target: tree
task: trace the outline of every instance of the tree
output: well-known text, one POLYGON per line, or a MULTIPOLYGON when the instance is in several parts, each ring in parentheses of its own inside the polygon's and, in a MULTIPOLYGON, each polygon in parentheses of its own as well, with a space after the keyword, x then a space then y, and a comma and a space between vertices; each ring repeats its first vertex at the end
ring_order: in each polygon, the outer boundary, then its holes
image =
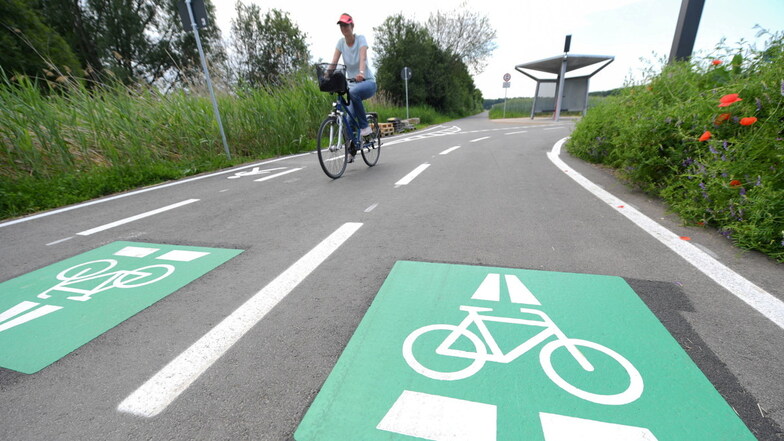
POLYGON ((491 25, 487 16, 466 9, 467 3, 463 2, 459 8, 446 12, 438 11, 430 15, 426 25, 441 49, 456 54, 471 70, 473 74, 480 74, 486 65, 485 60, 490 56, 497 46, 493 41, 496 37, 496 31, 491 25))
MULTIPOLYGON (((201 61, 199 56, 194 33, 190 29, 183 29, 176 1, 169 1, 159 5, 154 24, 154 28, 160 37, 149 57, 148 81, 154 82, 166 77, 168 83, 174 84, 201 71, 201 61)), ((205 7, 209 18, 207 27, 199 30, 199 35, 206 58, 212 66, 222 66, 226 63, 227 55, 221 39, 221 31, 215 23, 215 8, 211 0, 205 0, 205 7)))
POLYGON ((95 41, 96 29, 95 24, 85 12, 83 2, 79 0, 38 0, 35 5, 44 21, 62 36, 69 45, 79 60, 80 64, 88 78, 93 80, 92 84, 100 79, 103 68, 103 64, 100 58, 99 49, 95 41))
POLYGON ((156 13, 156 4, 151 0, 86 0, 89 10, 96 24, 97 39, 101 52, 102 61, 108 66, 116 77, 125 84, 130 84, 135 82, 143 76, 153 45, 152 37, 145 32, 150 28, 156 13))
POLYGON ((309 65, 310 56, 305 39, 306 35, 292 22, 287 13, 276 9, 269 10, 262 18, 260 8, 256 5, 245 5, 239 0, 236 4, 237 18, 232 20, 232 41, 236 55, 233 63, 240 82, 254 86, 270 84, 278 84, 287 77, 309 65))
POLYGON ((452 53, 441 49, 424 26, 412 20, 406 19, 401 13, 387 18, 380 27, 374 28, 376 32, 374 49, 378 66, 376 75, 379 86, 400 103, 404 98, 404 85, 399 72, 405 67, 410 67, 413 73, 412 79, 408 82, 409 102, 414 105, 427 104, 441 111, 457 115, 470 113, 481 106, 481 93, 478 102, 476 88, 465 64, 459 57, 452 53))
POLYGON ((2 0, 0 4, 0 38, 0 67, 8 74, 20 73, 36 77, 55 76, 59 77, 61 73, 77 72, 79 68, 79 62, 64 39, 58 33, 42 22, 35 10, 22 0, 2 0))

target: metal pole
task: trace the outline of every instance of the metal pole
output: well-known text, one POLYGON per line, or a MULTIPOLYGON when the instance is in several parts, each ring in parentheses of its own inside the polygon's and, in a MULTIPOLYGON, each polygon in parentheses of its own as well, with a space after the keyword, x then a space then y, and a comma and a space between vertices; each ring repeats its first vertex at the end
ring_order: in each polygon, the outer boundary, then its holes
POLYGON ((535 119, 535 114, 536 106, 539 94, 540 87, 540 83, 541 84, 539 80, 537 80, 536 90, 535 93, 532 106, 531 113, 531 120, 535 119))
POLYGON ((405 85, 406 101, 406 119, 410 119, 409 116, 409 108, 408 89, 408 79, 406 75, 405 77, 405 82, 404 80, 405 85))
POLYGON ((505 119, 506 108, 507 98, 507 94, 508 88, 504 88, 505 92, 504 104, 503 111, 503 118, 505 119))
POLYGON ((192 8, 192 0, 186 0, 187 7, 193 30, 206 79, 213 106, 213 110, 218 123, 221 136, 225 152, 228 159, 231 160, 231 157, 226 137, 224 131, 217 103, 208 69, 199 34, 197 25, 192 8))
POLYGON ((681 60, 687 60, 691 57, 704 5, 704 0, 682 0, 682 3, 669 58, 669 63, 681 60))
POLYGON ((556 107, 554 117, 555 122, 560 120, 560 116, 562 101, 563 90, 567 65, 567 61, 568 55, 564 54, 560 71, 556 93, 556 107))

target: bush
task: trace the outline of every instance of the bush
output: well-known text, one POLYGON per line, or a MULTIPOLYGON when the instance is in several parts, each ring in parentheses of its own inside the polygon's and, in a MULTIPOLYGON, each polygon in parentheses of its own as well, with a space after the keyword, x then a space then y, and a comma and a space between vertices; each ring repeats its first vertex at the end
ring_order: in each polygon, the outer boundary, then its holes
POLYGON ((764 51, 747 48, 732 50, 720 48, 718 56, 664 66, 660 74, 652 75, 641 85, 628 87, 591 109, 578 124, 567 147, 572 154, 589 161, 607 164, 644 191, 660 196, 687 222, 714 227, 744 249, 760 250, 778 261, 784 261, 784 104, 784 36, 772 34, 764 51))

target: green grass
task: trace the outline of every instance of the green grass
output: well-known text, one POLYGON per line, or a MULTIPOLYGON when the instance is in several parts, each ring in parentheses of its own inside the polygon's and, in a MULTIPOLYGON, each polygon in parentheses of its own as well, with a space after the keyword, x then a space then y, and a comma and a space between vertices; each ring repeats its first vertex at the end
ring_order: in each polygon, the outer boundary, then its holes
MULTIPOLYGON (((208 94, 201 92, 164 94, 149 88, 132 89, 121 87, 87 90, 80 81, 64 85, 52 83, 50 92, 45 94, 40 86, 23 77, 14 78, 0 77, 0 218, 14 217, 57 207, 139 187, 256 160, 315 149, 315 134, 321 121, 330 110, 334 96, 319 92, 316 83, 305 77, 296 78, 291 84, 275 88, 238 90, 218 95, 218 103, 232 158, 227 160, 208 94)), ((379 112, 382 122, 391 117, 405 117, 405 110, 379 99, 366 104, 368 110, 379 112)), ((421 126, 442 122, 450 118, 428 107, 412 107, 409 114, 421 119, 421 126)))
MULTIPOLYGON (((489 114, 489 119, 512 118, 521 118, 526 117, 530 118, 533 105, 533 98, 527 97, 522 98, 512 98, 507 100, 505 112, 503 103, 494 104, 490 109, 489 114)), ((596 107, 606 97, 590 95, 588 101, 588 108, 596 107)), ((563 112, 562 115, 573 115, 578 116, 582 114, 581 112, 563 112)), ((551 116, 553 113, 538 113, 537 116, 551 116)))
POLYGON ((647 192, 662 197, 686 223, 715 228, 741 248, 760 251, 784 263, 784 40, 781 35, 772 35, 765 50, 758 51, 747 48, 731 49, 721 48, 709 58, 665 66, 660 73, 653 73, 640 85, 629 87, 590 110, 578 124, 567 147, 572 154, 590 161, 606 164, 617 169, 629 182, 647 192), (719 107, 721 97, 737 93, 742 100, 725 107, 719 107), (747 117, 756 117, 756 122, 746 126, 740 122, 747 117), (710 139, 699 141, 704 132, 711 132, 710 139))

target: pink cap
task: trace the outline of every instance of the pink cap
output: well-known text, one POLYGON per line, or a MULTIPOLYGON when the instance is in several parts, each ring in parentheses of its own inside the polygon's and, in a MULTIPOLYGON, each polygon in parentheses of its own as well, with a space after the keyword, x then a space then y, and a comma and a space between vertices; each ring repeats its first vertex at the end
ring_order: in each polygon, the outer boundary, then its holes
POLYGON ((338 20, 337 24, 353 24, 353 20, 351 16, 349 14, 345 14, 345 13, 341 15, 339 20, 338 20))

